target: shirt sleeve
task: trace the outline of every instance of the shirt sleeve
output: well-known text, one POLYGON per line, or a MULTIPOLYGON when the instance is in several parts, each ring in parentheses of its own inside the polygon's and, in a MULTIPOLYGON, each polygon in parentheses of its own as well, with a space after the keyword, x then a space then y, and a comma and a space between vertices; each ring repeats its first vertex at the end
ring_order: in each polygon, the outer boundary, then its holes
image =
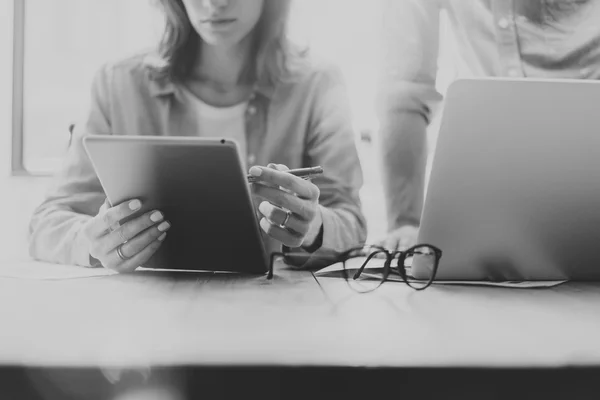
POLYGON ((377 98, 377 113, 380 124, 378 140, 381 152, 381 166, 388 219, 388 229, 392 230, 408 224, 418 226, 423 202, 427 153, 427 144, 426 129, 431 117, 432 108, 441 100, 441 95, 435 90, 439 43, 439 31, 441 3, 437 0, 385 0, 382 11, 380 37, 380 53, 377 98))
POLYGON ((104 68, 96 75, 92 88, 91 105, 89 114, 85 121, 75 127, 63 166, 55 176, 43 202, 34 212, 29 225, 29 252, 34 259, 55 263, 73 265, 90 266, 90 257, 86 242, 82 236, 82 228, 86 222, 96 215, 106 198, 98 178, 83 146, 83 138, 89 134, 110 134, 111 128, 107 115, 108 77, 104 68))
POLYGON ((294 258, 288 258, 294 264, 312 268, 326 265, 332 261, 337 254, 350 248, 363 244, 366 239, 366 222, 362 213, 359 192, 363 183, 363 177, 355 141, 356 137, 352 122, 349 99, 341 71, 336 68, 329 68, 319 73, 313 84, 314 92, 307 138, 304 165, 309 166, 321 165, 324 169, 324 174, 313 181, 320 189, 319 207, 323 222, 321 233, 316 241, 321 245, 312 252, 300 248, 296 249, 283 248, 285 253, 294 253, 294 258))

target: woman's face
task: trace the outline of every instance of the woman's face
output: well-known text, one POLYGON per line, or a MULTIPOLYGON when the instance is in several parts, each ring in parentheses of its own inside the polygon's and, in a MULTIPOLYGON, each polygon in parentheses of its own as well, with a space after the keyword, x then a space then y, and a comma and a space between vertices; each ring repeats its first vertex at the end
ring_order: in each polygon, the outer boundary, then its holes
POLYGON ((262 13, 264 0, 182 0, 192 25, 203 41, 210 45, 217 46, 234 46, 239 43, 251 33, 259 20, 262 13))

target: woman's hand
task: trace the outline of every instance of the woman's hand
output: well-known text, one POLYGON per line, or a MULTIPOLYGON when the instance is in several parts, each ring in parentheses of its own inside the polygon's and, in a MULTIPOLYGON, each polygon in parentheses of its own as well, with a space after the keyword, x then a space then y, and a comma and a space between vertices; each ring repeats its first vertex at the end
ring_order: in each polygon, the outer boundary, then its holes
POLYGON ((288 168, 282 165, 269 164, 268 168, 253 166, 249 172, 258 179, 253 185, 253 195, 261 201, 259 205, 259 211, 265 217, 260 220, 260 226, 265 233, 288 247, 295 248, 303 246, 308 247, 312 246, 318 237, 322 226, 322 219, 319 207, 319 198, 320 192, 317 186, 311 182, 285 172, 288 168))
POLYGON ((158 211, 153 211, 137 217, 121 225, 120 221, 132 215, 142 207, 140 200, 134 200, 111 207, 106 203, 102 206, 97 216, 90 220, 83 228, 83 233, 88 242, 90 256, 97 260, 106 268, 122 273, 132 272, 141 265, 147 262, 160 247, 166 237, 166 231, 170 228, 170 224, 164 220, 163 214, 158 211))

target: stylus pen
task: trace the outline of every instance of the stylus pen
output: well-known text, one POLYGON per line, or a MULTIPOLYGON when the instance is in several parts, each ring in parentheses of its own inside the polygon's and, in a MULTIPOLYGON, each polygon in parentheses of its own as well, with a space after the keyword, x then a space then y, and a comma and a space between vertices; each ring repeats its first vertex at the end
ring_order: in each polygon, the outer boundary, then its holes
MULTIPOLYGON (((314 178, 319 175, 320 175, 324 172, 323 168, 319 166, 314 167, 306 168, 292 169, 284 172, 294 175, 303 179, 309 180, 314 178)), ((247 178, 249 183, 254 183, 252 182, 260 181, 259 176, 258 178, 252 175, 248 175, 247 178)))

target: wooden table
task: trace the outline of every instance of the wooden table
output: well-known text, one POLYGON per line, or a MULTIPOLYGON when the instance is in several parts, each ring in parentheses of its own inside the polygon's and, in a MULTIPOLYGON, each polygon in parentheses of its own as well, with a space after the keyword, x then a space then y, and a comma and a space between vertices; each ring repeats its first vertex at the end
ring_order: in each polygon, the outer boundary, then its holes
POLYGON ((499 368, 600 367, 600 284, 572 283, 548 289, 510 289, 452 286, 434 286, 422 292, 414 291, 403 284, 388 282, 373 294, 354 294, 340 278, 317 278, 310 272, 279 266, 274 279, 223 274, 180 273, 170 274, 151 272, 63 281, 0 279, 1 302, 0 365, 30 367, 126 368, 195 366, 280 367, 365 367, 414 369, 424 367, 499 368))

